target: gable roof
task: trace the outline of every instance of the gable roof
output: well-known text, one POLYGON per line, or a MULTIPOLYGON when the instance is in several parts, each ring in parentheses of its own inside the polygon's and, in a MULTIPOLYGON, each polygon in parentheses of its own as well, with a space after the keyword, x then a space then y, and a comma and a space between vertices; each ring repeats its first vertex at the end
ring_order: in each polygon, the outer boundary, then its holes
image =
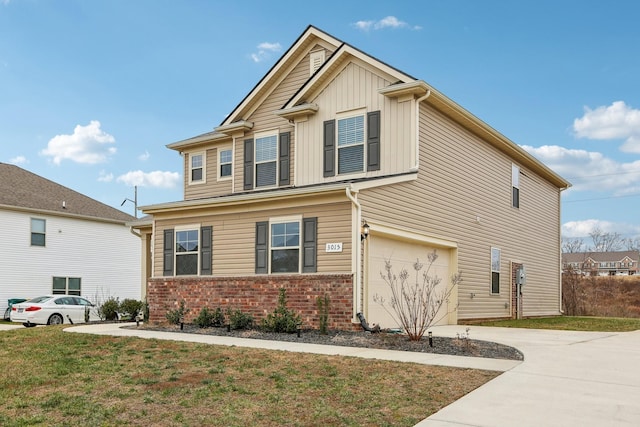
POLYGON ((66 216, 112 222, 124 223, 135 219, 134 217, 82 194, 11 164, 0 163, 0 209, 22 210, 66 216))
POLYGON ((612 262, 621 261, 627 258, 637 261, 640 259, 640 251, 630 251, 600 252, 587 252, 565 253, 562 254, 562 258, 563 262, 574 263, 581 263, 591 259, 595 262, 612 262))

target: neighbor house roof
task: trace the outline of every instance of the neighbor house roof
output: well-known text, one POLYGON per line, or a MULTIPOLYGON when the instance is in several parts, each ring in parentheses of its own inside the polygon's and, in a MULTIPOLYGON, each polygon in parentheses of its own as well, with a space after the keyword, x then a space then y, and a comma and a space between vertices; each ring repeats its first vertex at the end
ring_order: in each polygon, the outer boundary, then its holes
POLYGON ((90 219, 112 222, 120 222, 124 223, 135 219, 134 217, 68 188, 11 164, 0 163, 0 209, 22 210, 67 216, 82 217, 90 219))
POLYGON ((564 262, 574 263, 579 262, 583 262, 587 260, 592 260, 595 262, 613 262, 620 261, 628 257, 633 260, 638 261, 640 257, 640 251, 615 251, 613 252, 587 252, 565 253, 562 254, 562 258, 564 262))

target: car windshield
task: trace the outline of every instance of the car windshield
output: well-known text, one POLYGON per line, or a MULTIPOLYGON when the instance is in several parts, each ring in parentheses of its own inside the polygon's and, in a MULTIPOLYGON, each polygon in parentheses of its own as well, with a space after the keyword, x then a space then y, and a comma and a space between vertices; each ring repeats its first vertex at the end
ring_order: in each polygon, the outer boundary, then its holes
POLYGON ((43 303, 48 301, 53 297, 49 296, 40 296, 42 297, 37 297, 32 299, 27 302, 31 303, 43 303))

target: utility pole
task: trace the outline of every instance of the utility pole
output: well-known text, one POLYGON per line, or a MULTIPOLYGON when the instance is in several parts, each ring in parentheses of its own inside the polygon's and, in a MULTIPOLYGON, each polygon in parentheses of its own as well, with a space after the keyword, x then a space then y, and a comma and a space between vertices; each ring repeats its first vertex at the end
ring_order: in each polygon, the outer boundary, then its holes
POLYGON ((134 203, 134 215, 136 219, 138 218, 137 213, 138 209, 137 208, 138 204, 137 199, 137 186, 134 186, 134 200, 128 199, 130 198, 125 198, 121 204, 122 207, 127 201, 134 203))

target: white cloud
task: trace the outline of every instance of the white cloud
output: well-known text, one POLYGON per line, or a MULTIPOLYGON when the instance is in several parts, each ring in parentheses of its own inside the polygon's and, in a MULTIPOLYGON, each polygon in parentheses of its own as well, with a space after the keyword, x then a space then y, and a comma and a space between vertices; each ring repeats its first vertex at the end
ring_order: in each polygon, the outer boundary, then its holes
POLYGON ((98 181, 103 182, 112 182, 114 178, 114 174, 110 173, 105 172, 107 171, 101 170, 99 174, 98 181))
POLYGON ((254 62, 258 63, 270 58, 272 53, 276 53, 282 50, 280 43, 274 43, 264 42, 257 45, 258 51, 249 55, 254 62))
POLYGON ((372 20, 358 21, 352 25, 361 31, 379 30, 387 28, 398 29, 403 29, 405 28, 415 30, 419 30, 423 27, 415 25, 411 25, 406 22, 402 21, 398 19, 394 16, 388 16, 376 21, 372 20))
POLYGON ((175 172, 161 171, 145 172, 138 170, 136 171, 131 171, 119 176, 116 180, 130 186, 135 186, 159 188, 167 189, 176 187, 180 181, 180 177, 179 173, 175 172))
POLYGON ((147 161, 150 157, 150 155, 148 151, 145 151, 145 152, 141 154, 138 156, 138 160, 143 161, 147 161))
POLYGON ((521 147, 539 159, 550 168, 571 182, 573 191, 585 191, 589 190, 606 191, 613 191, 613 195, 623 195, 640 191, 640 161, 621 163, 609 158, 598 152, 592 152, 580 149, 569 149, 559 146, 549 146, 533 147, 525 145, 521 147))
POLYGON ((640 153, 640 110, 634 109, 627 105, 622 101, 617 101, 608 106, 600 106, 593 110, 587 107, 583 116, 574 120, 573 127, 576 137, 599 140, 624 139, 625 141, 621 148, 623 152, 640 153))
POLYGON ((617 223, 595 219, 586 219, 588 220, 576 221, 570 221, 562 225, 561 233, 563 238, 583 238, 587 239, 587 243, 591 243, 588 239, 590 239, 590 233, 596 230, 598 230, 604 233, 616 233, 622 236, 638 236, 640 233, 640 226, 624 223, 617 223))
POLYGON ((53 162, 58 166, 63 160, 67 159, 77 163, 90 164, 102 163, 107 161, 109 157, 116 153, 116 148, 109 145, 115 143, 115 138, 107 133, 100 129, 100 122, 93 120, 86 126, 77 125, 72 135, 58 135, 52 138, 48 143, 47 148, 42 150, 40 154, 51 157, 53 162))
POLYGON ((19 155, 9 160, 9 163, 14 165, 18 165, 28 163, 27 159, 25 156, 19 155))

